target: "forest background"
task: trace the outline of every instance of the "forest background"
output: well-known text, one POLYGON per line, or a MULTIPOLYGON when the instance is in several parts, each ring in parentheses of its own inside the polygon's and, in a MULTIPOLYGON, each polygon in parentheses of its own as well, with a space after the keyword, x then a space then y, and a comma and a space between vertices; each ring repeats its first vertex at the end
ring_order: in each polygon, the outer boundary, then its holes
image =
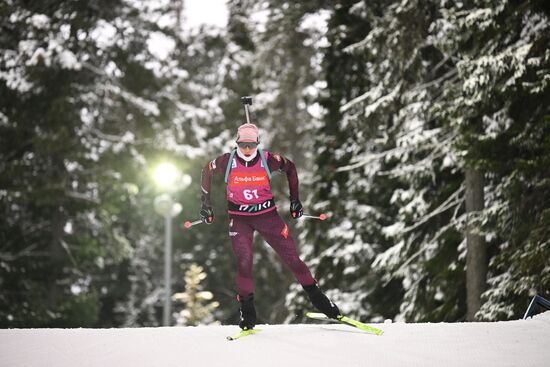
MULTIPOLYGON (((234 323, 239 319, 234 287, 235 265, 230 246, 222 178, 214 182, 215 223, 183 230, 182 222, 199 217, 201 167, 234 146, 236 127, 245 121, 240 96, 253 95, 252 119, 260 128, 263 148, 291 158, 298 166, 301 198, 307 212, 328 214, 328 221, 292 220, 288 214, 288 191, 285 176, 276 176, 273 183, 279 210, 291 227, 300 252, 322 286, 346 314, 367 321, 398 320, 421 322, 518 319, 534 295, 550 297, 550 4, 543 0, 441 0, 339 1, 228 0, 228 27, 184 31, 183 0, 104 0, 45 1, 5 0, 0 6, 0 327, 93 327, 156 326, 162 324, 164 219, 153 211, 154 198, 161 193, 150 176, 156 164, 168 160, 175 164, 193 184, 172 194, 184 209, 174 220, 173 292, 209 291, 213 295, 208 312, 190 318, 190 297, 176 297, 174 320, 182 324, 234 323)), ((256 301, 261 323, 300 322, 309 306, 301 289, 270 248, 257 238, 255 252, 256 301)))

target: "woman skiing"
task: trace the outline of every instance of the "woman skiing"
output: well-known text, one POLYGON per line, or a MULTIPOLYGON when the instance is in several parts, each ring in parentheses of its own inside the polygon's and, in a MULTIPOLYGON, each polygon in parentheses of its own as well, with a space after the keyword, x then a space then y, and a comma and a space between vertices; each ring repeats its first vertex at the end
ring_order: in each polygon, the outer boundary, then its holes
POLYGON ((254 286, 252 277, 253 257, 252 245, 254 232, 257 231, 277 253, 285 264, 289 267, 297 281, 302 285, 314 307, 331 318, 337 318, 340 314, 338 307, 321 291, 307 266, 299 257, 296 246, 287 226, 278 213, 270 187, 271 172, 279 171, 285 173, 289 182, 291 216, 295 219, 302 217, 303 211, 299 198, 298 177, 294 163, 283 156, 262 150, 259 146, 259 131, 255 124, 245 123, 238 128, 236 140, 238 147, 230 153, 223 154, 207 164, 202 171, 201 185, 202 191, 202 204, 199 216, 203 222, 209 224, 215 219, 210 198, 212 176, 224 174, 227 187, 229 222, 229 233, 237 266, 236 287, 238 300, 240 304, 240 320, 239 325, 244 331, 253 329, 257 321, 254 303, 254 286))

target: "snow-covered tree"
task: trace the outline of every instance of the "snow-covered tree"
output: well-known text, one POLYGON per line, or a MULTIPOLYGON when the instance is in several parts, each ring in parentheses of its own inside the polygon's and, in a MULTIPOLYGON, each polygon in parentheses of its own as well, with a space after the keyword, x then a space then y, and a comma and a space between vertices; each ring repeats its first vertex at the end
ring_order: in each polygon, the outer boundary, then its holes
POLYGON ((1 150, 3 178, 0 183, 1 209, 6 220, 2 221, 1 278, 6 290, 0 298, 2 326, 39 326, 54 325, 107 326, 125 324, 156 324, 155 308, 161 278, 160 258, 162 221, 151 209, 155 193, 147 170, 162 156, 193 158, 205 139, 200 123, 218 112, 207 104, 194 106, 194 98, 209 101, 197 92, 201 85, 189 83, 176 95, 173 88, 189 79, 189 73, 178 62, 183 56, 191 60, 192 48, 175 48, 183 43, 175 25, 177 16, 166 3, 129 1, 51 1, 33 4, 22 1, 5 1, 1 7, 2 27, 0 63, 1 125, 1 150))
MULTIPOLYGON (((319 171, 323 172, 317 188, 319 198, 336 218, 346 218, 348 223, 334 224, 328 235, 332 243, 322 241, 320 232, 310 229, 310 241, 317 246, 318 269, 329 276, 329 287, 351 289, 335 299, 342 302, 360 299, 349 310, 361 317, 394 316, 395 308, 383 307, 378 314, 375 310, 386 300, 372 296, 380 293, 399 305, 399 316, 409 320, 458 320, 466 316, 466 233, 504 245, 489 250, 492 255, 509 246, 509 240, 497 239, 506 232, 503 220, 513 211, 496 210, 509 205, 508 199, 493 182, 510 182, 489 161, 496 158, 491 151, 499 151, 509 144, 514 146, 524 126, 539 131, 547 108, 541 99, 548 92, 545 77, 547 50, 537 45, 546 43, 547 16, 537 4, 527 2, 520 9, 508 2, 471 2, 465 3, 401 1, 382 4, 358 2, 334 8, 331 20, 341 12, 348 15, 360 15, 368 34, 350 45, 342 42, 341 37, 353 35, 353 27, 340 27, 340 39, 331 39, 333 47, 346 53, 339 60, 347 58, 366 66, 362 82, 358 77, 347 84, 328 84, 328 91, 334 104, 333 119, 326 118, 322 133, 331 128, 332 145, 326 134, 320 138, 326 152, 317 161, 319 171), (465 183, 465 173, 469 170, 489 179, 485 187, 487 204, 471 208, 464 206, 465 196, 473 186, 465 183), (362 203, 373 215, 360 222, 354 218, 362 203), (401 282, 404 291, 401 295, 398 287, 383 287, 396 281, 401 282), (531 102, 529 110, 518 109, 527 99, 531 102), (355 257, 363 250, 362 266, 353 267, 359 263, 355 257), (338 96, 363 90, 346 98, 338 96), (519 131, 509 134, 514 125, 519 131), (376 244, 365 249, 367 243, 376 244)), ((544 290, 546 276, 532 278, 533 274, 545 274, 544 270, 525 266, 515 274, 516 281, 506 285, 507 292, 495 286, 502 273, 491 279, 484 309, 496 309, 490 305, 505 293, 505 301, 516 304, 509 284, 519 285, 520 279, 532 289, 544 290)), ((545 188, 535 196, 541 200, 541 208, 530 214, 544 222, 545 188)), ((531 253, 540 255, 546 245, 539 238, 531 253)), ((492 269, 506 257, 500 255, 493 258, 492 269)), ((340 68, 339 81, 346 80, 344 69, 340 68)), ((517 251, 525 250, 523 240, 517 244, 517 251)), ((530 149, 544 149, 538 141, 530 149)), ((484 285, 482 274, 477 281, 484 285)))
POLYGON ((219 306, 219 302, 215 301, 211 302, 213 298, 212 292, 204 291, 201 283, 207 276, 202 267, 195 264, 191 264, 185 273, 184 282, 185 280, 185 292, 177 293, 172 296, 172 300, 181 302, 185 305, 183 310, 178 312, 177 325, 187 325, 194 326, 202 324, 213 324, 213 311, 219 306))

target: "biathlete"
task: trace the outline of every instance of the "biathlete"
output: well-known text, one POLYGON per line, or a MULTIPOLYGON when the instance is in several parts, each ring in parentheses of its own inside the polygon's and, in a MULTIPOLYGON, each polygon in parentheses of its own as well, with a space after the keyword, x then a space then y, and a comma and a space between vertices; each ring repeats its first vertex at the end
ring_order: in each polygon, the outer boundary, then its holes
POLYGON ((253 257, 253 235, 256 230, 278 254, 286 266, 288 266, 296 279, 302 286, 314 307, 331 318, 336 319, 340 314, 338 307, 322 292, 307 266, 300 258, 288 227, 278 213, 273 197, 270 184, 271 172, 284 172, 288 180, 290 195, 290 211, 292 218, 297 219, 303 215, 303 208, 299 199, 298 176, 294 163, 283 156, 262 150, 259 146, 259 131, 255 124, 247 123, 238 128, 236 140, 238 147, 230 153, 223 154, 207 164, 202 171, 201 184, 202 192, 200 218, 203 222, 209 224, 213 222, 214 216, 210 198, 212 176, 224 174, 227 187, 227 195, 229 219, 229 233, 237 267, 236 284, 237 298, 240 308, 240 327, 245 330, 253 329, 257 322, 256 311, 254 305, 254 286, 252 277, 253 257))

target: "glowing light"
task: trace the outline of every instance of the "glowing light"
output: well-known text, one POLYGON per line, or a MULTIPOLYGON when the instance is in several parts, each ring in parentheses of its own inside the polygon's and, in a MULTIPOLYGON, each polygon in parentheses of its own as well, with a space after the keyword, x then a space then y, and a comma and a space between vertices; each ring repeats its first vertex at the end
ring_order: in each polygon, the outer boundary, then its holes
POLYGON ((153 174, 153 177, 158 186, 162 188, 166 188, 170 187, 174 185, 178 179, 179 175, 179 171, 173 164, 165 162, 156 167, 153 174))

